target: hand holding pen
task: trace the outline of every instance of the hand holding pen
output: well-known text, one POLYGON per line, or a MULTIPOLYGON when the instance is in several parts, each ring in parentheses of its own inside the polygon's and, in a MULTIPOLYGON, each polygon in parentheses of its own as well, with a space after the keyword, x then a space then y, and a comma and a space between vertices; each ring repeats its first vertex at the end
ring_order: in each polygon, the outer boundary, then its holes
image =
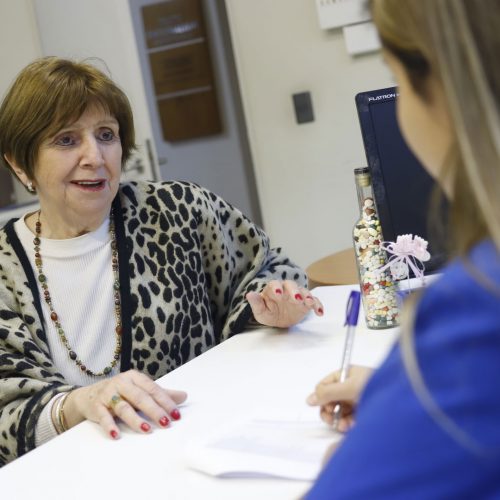
MULTIPOLYGON (((349 348, 348 339, 350 343, 352 340, 353 333, 351 328, 351 339, 349 340, 349 327, 346 333, 346 340, 344 346, 344 352, 342 365, 346 366, 344 372, 346 377, 341 383, 341 377, 342 369, 338 370, 328 375, 318 383, 314 391, 307 399, 307 403, 313 406, 320 406, 320 410, 321 418, 329 425, 334 425, 334 413, 335 409, 339 404, 337 430, 341 432, 347 431, 353 423, 355 410, 359 397, 367 381, 372 373, 372 369, 366 367, 354 365, 349 366, 350 360, 350 352, 346 352, 346 348, 352 349, 352 343, 349 348)), ((346 324, 348 323, 349 309, 353 304, 351 300, 348 301, 348 310, 346 316, 346 324)), ((353 315, 356 311, 351 309, 353 315)), ((349 322, 353 323, 353 319, 349 322)))
MULTIPOLYGON (((339 382, 345 382, 349 372, 354 341, 354 335, 358 320, 360 303, 360 291, 351 291, 346 308, 346 318, 344 326, 347 326, 342 359, 339 382)), ((341 403, 338 401, 333 410, 333 423, 332 423, 334 430, 338 430, 338 427, 341 415, 341 403)))

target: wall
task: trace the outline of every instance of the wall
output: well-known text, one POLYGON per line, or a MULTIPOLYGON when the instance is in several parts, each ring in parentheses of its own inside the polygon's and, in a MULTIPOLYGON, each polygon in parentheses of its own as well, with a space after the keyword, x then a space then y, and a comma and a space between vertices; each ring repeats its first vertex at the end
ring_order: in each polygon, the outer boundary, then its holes
POLYGON ((357 216, 357 204, 352 169, 366 164, 354 100, 356 92, 391 86, 393 82, 378 53, 352 58, 347 55, 341 31, 320 30, 314 0, 226 0, 232 39, 265 229, 271 237, 273 244, 283 246, 292 258, 304 267, 323 256, 350 246, 352 226, 357 216), (291 94, 307 90, 312 93, 315 121, 308 124, 296 125, 291 94))
POLYGON ((17 74, 28 62, 41 55, 40 42, 33 8, 31 0, 18 0, 14 1, 4 0, 0 0, 0 66, 2 70, 0 73, 0 94, 3 96, 17 74))
MULTIPOLYGON (((41 55, 40 42, 31 0, 18 0, 14 1, 0 0, 0 69, 0 97, 4 96, 18 72, 28 63, 41 55)), ((14 182, 15 197, 21 203, 33 201, 33 197, 26 192, 19 182, 14 182)))

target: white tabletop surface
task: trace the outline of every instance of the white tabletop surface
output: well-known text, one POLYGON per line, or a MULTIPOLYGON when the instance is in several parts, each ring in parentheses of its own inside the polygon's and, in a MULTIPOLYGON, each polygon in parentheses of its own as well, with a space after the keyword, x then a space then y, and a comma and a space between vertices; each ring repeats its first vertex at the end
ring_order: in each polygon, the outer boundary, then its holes
MULTIPOLYGON (((187 445, 226 425, 257 411, 261 413, 278 411, 283 408, 306 409, 305 399, 320 379, 340 365, 345 331, 343 326, 346 301, 352 286, 319 287, 313 291, 324 302, 325 314, 321 319, 311 315, 300 324, 286 331, 264 328, 237 335, 160 379, 159 383, 165 387, 187 390, 189 400, 181 407, 182 419, 166 429, 157 428, 149 435, 139 435, 124 429, 121 440, 113 441, 105 436, 96 424, 85 422, 0 469, 0 489, 2 498, 15 499, 133 499, 144 498, 193 499, 296 499, 309 489, 311 483, 281 479, 215 478, 188 468, 184 454, 187 445)), ((356 333, 352 363, 376 366, 381 362, 396 337, 397 329, 377 331, 366 329, 362 317, 356 333)), ((318 416, 318 427, 324 426, 318 416)))

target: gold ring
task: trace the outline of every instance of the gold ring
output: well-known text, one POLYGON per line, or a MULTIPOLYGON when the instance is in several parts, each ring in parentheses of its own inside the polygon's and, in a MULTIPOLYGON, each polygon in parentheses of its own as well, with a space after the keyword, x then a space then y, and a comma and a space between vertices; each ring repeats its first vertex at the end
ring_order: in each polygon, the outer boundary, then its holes
POLYGON ((108 406, 109 409, 114 410, 117 405, 124 400, 123 399, 119 394, 114 394, 111 398, 109 403, 108 406))

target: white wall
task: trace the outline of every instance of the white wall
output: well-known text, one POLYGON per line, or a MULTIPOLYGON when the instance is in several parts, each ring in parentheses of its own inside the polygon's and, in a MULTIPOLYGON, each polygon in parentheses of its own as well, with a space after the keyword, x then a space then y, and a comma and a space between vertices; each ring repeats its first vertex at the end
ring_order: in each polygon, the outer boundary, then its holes
POLYGON ((351 245, 351 230, 357 215, 357 204, 352 169, 366 164, 354 100, 356 92, 392 86, 393 82, 378 53, 351 59, 346 52, 341 31, 324 31, 320 29, 313 0, 226 0, 230 26, 265 229, 271 237, 273 244, 283 246, 291 257, 304 267, 321 257, 351 245), (307 90, 311 92, 315 116, 314 123, 296 125, 291 94, 307 90))
POLYGON ((0 0, 0 66, 2 70, 0 73, 0 94, 3 96, 17 74, 23 67, 41 54, 40 42, 34 14, 33 6, 31 0, 0 0))
MULTIPOLYGON (((41 55, 40 41, 33 8, 31 0, 0 0, 0 69, 0 99, 4 96, 18 72, 27 64, 41 55)), ((33 201, 33 197, 26 192, 19 182, 15 182, 14 187, 17 200, 21 203, 33 201)))

